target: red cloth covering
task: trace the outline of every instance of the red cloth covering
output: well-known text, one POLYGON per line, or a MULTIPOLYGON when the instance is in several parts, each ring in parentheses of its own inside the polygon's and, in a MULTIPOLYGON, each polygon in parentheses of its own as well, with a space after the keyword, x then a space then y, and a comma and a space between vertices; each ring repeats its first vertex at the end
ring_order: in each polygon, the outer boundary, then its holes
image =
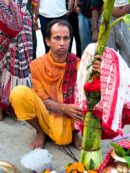
POLYGON ((100 92, 100 78, 94 77, 93 76, 93 81, 91 82, 86 82, 84 86, 84 88, 85 92, 89 93, 90 92, 100 92))
POLYGON ((30 70, 29 65, 32 58, 32 46, 33 48, 32 41, 32 17, 27 8, 27 0, 23 1, 19 0, 16 1, 12 0, 0 0, 0 63, 1 72, 0 91, 0 108, 5 109, 10 109, 9 95, 11 90, 17 85, 24 85, 30 87, 31 87, 30 70))
MULTIPOLYGON (((93 76, 93 81, 91 82, 86 82, 84 86, 84 88, 85 92, 89 93, 90 92, 100 92, 100 78, 94 77, 93 76)), ((113 132, 112 130, 110 134, 105 132, 102 128, 102 139, 111 139, 115 137, 116 136, 118 135, 114 133, 113 132)), ((79 129, 80 127, 81 134, 83 130, 83 127, 80 123, 79 129)), ((85 112, 85 115, 88 111, 87 109, 85 112)), ((95 113, 94 111, 93 113, 95 113)))
MULTIPOLYGON (((103 161, 98 170, 99 173, 102 173, 103 169, 110 164, 113 164, 114 162, 114 160, 111 156, 111 152, 113 149, 112 147, 108 152, 106 156, 103 161)), ((130 149, 130 141, 126 140, 122 141, 121 141, 117 143, 119 145, 123 148, 130 149)))
POLYGON ((130 108, 129 103, 130 99, 129 98, 130 90, 129 83, 130 81, 128 77, 129 75, 129 69, 127 65, 117 52, 116 53, 113 49, 107 48, 106 49, 103 54, 102 59, 102 64, 100 77, 101 87, 101 99, 99 103, 94 107, 94 115, 95 115, 101 119, 103 132, 105 132, 103 136, 103 138, 112 138, 118 135, 123 135, 122 129, 125 124, 129 124, 130 122, 130 108))
MULTIPOLYGON (((102 130, 102 139, 111 139, 116 136, 121 135, 122 137, 123 133, 122 129, 126 124, 130 124, 130 77, 129 79, 130 70, 126 63, 125 62, 122 58, 117 52, 110 48, 106 48, 103 54, 102 59, 101 67, 100 80, 100 86, 101 98, 99 102, 95 106, 93 110, 93 114, 99 118, 100 118, 101 122, 102 130)), ((90 44, 85 50, 83 56, 82 56, 77 79, 76 101, 76 103, 80 105, 83 109, 87 104, 87 98, 83 89, 86 88, 86 89, 91 88, 89 84, 87 83, 87 87, 85 86, 84 88, 84 84, 88 81, 88 77, 91 71, 91 69, 87 70, 86 71, 87 65, 91 64, 92 61, 94 56, 94 51, 95 49, 94 44, 90 44)), ((80 123, 80 127, 82 122, 77 122, 76 123, 76 127, 78 130, 78 124, 80 123)), ((95 91, 93 89, 93 87, 91 91, 95 91)))
POLYGON ((8 26, 4 23, 1 21, 0 22, 0 30, 1 30, 7 35, 11 37, 16 37, 14 36, 18 35, 19 31, 17 29, 17 31, 10 28, 8 28, 8 26))
POLYGON ((16 3, 12 0, 11 0, 8 2, 4 0, 0 0, 0 30, 7 35, 11 37, 15 37, 23 28, 23 22, 22 18, 23 14, 21 10, 16 3))

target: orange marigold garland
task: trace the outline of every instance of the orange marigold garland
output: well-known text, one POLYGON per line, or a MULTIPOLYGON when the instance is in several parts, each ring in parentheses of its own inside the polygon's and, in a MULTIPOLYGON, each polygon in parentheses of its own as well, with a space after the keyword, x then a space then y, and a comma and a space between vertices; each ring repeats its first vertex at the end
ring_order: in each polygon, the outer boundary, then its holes
POLYGON ((75 162, 73 163, 67 164, 65 171, 65 173, 83 173, 85 170, 84 164, 83 164, 80 162, 75 162))
POLYGON ((65 173, 85 173, 83 172, 90 173, 99 173, 97 171, 91 170, 86 171, 85 168, 84 164, 80 162, 73 162, 75 163, 71 163, 67 164, 65 171, 65 173))

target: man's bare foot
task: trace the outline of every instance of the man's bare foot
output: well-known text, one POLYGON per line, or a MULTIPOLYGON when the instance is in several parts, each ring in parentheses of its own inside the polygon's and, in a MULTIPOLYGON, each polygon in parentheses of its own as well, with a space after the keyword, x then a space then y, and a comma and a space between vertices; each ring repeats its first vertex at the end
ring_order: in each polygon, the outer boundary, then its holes
POLYGON ((82 136, 81 138, 78 131, 74 131, 73 134, 73 138, 72 142, 75 147, 79 150, 81 149, 82 143, 82 136))
POLYGON ((44 133, 37 133, 32 143, 31 142, 31 147, 32 149, 39 148, 44 148, 46 139, 46 134, 44 133))

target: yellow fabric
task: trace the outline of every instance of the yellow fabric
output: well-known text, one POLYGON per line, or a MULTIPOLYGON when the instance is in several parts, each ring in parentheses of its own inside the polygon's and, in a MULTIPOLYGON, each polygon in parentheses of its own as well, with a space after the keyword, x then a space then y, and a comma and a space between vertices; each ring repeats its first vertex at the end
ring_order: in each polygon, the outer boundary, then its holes
POLYGON ((20 85, 15 87, 14 88, 11 92, 9 98, 12 105, 17 116, 17 119, 20 120, 28 120, 33 119, 37 117, 40 124, 40 126, 42 121, 45 122, 42 126, 41 126, 43 130, 44 128, 45 133, 49 134, 48 116, 45 115, 49 115, 49 113, 46 109, 42 101, 36 94, 33 90, 25 86, 20 85), (46 116, 41 116, 44 115, 46 116))
POLYGON ((37 118, 40 125, 44 132, 54 141, 59 145, 64 145, 72 142, 72 136, 73 124, 71 119, 61 115, 59 116, 55 116, 49 113, 39 96, 31 89, 25 86, 16 86, 13 90, 10 95, 10 101, 19 120, 28 120, 37 118))

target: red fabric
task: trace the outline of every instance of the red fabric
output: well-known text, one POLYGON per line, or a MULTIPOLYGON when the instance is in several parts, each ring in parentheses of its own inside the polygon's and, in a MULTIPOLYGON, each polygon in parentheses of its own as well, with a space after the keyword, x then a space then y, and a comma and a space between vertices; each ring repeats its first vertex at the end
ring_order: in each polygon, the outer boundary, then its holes
POLYGON ((77 76, 77 65, 80 60, 77 56, 76 58, 76 55, 72 54, 68 54, 66 65, 65 76, 64 74, 63 85, 63 97, 64 103, 74 103, 74 94, 76 82, 77 76))
POLYGON ((7 27, 7 25, 1 21, 0 22, 0 30, 1 30, 7 35, 11 37, 15 37, 19 32, 20 31, 13 30, 7 27))
POLYGON ((85 92, 89 93, 90 92, 99 92, 100 90, 100 78, 93 77, 93 81, 91 82, 86 82, 84 86, 84 88, 85 92))
MULTIPOLYGON (((123 95, 124 93, 124 95, 128 92, 130 87, 129 86, 128 91, 125 91, 126 86, 125 88, 125 83, 123 83, 123 78, 121 78, 121 76, 119 67, 119 65, 120 67, 118 54, 113 50, 109 48, 106 48, 103 54, 102 59, 102 65, 101 69, 100 80, 98 78, 94 78, 93 82, 92 83, 88 83, 88 81, 84 86, 85 93, 86 92, 91 92, 100 91, 100 84, 101 86, 101 100, 95 106, 93 110, 93 114, 99 118, 100 118, 102 127, 102 139, 111 139, 119 135, 123 136, 123 132, 122 129, 125 124, 130 124, 130 103, 128 103, 128 101, 122 99, 123 95), (124 90, 120 90, 123 88, 124 90)), ((123 65, 122 69, 126 70, 123 65)), ((127 70, 126 73, 128 73, 127 70)), ((124 72, 125 75, 125 71, 124 72)))
POLYGON ((17 3, 13 0, 9 0, 8 3, 4 0, 0 0, 0 28, 1 32, 0 37, 0 45, 1 49, 0 50, 1 72, 2 72, 1 77, 0 98, 0 107, 3 108, 10 109, 9 96, 10 91, 17 85, 25 85, 31 88, 30 71, 29 65, 32 57, 32 19, 31 15, 27 9, 27 2, 25 1, 17 0, 17 3), (18 38, 17 36, 18 33, 18 38), (14 37, 13 39, 11 38, 14 37))
POLYGON ((121 132, 122 127, 120 122, 118 125, 117 131, 113 130, 113 122, 115 121, 119 122, 119 117, 116 113, 115 115, 116 110, 118 95, 118 90, 120 81, 119 64, 118 57, 117 55, 112 49, 108 48, 104 51, 102 58, 105 60, 103 62, 102 60, 102 65, 100 77, 101 83, 101 99, 99 103, 94 107, 94 114, 101 119, 103 132, 104 133, 103 137, 104 136, 107 134, 111 134, 106 136, 110 136, 110 138, 112 138, 118 135, 123 135, 122 130, 121 132))
MULTIPOLYGON (((114 160, 111 156, 111 152, 113 148, 111 148, 108 152, 106 156, 103 161, 98 170, 99 173, 102 173, 103 169, 110 164, 114 163, 114 160)), ((121 141, 116 144, 118 144, 123 148, 130 149, 130 141, 126 140, 122 141, 121 141)))
POLYGON ((11 37, 15 37, 22 29, 23 31, 23 19, 22 21, 23 14, 17 3, 12 0, 8 1, 8 4, 6 1, 2 0, 0 2, 0 30, 6 34, 11 37))

